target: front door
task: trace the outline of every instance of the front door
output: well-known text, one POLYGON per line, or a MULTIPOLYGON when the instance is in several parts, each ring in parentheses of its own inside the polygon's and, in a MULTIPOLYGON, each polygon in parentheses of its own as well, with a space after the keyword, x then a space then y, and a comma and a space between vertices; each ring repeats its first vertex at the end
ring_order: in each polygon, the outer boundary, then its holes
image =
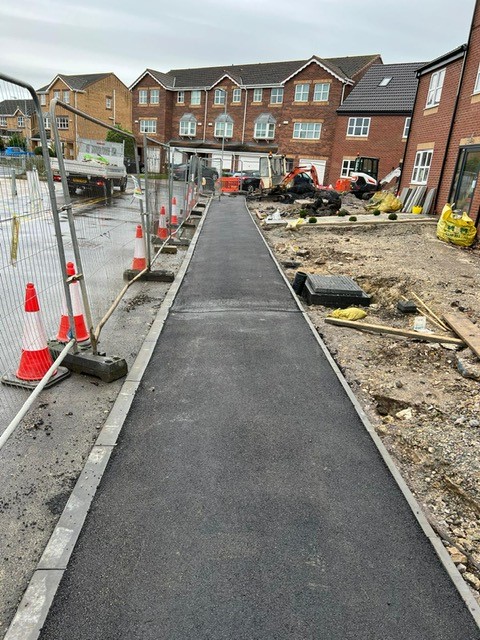
POLYGON ((480 171, 480 146, 472 146, 460 148, 452 189, 449 200, 450 202, 454 203, 454 209, 458 209, 467 213, 470 213, 471 204, 478 180, 478 176, 480 171))

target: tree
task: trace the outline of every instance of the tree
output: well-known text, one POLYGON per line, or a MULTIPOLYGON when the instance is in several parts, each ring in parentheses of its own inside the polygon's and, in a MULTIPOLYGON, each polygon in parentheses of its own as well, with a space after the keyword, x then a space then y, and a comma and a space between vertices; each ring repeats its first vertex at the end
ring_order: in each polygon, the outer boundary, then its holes
POLYGON ((121 131, 115 131, 109 130, 106 136, 106 141, 112 142, 125 143, 124 150, 124 157, 128 159, 135 159, 135 139, 129 136, 122 134, 121 130, 127 133, 131 133, 129 130, 124 128, 121 125, 117 124, 115 126, 121 131))
POLYGON ((15 133, 9 138, 7 147, 8 146, 13 147, 19 147, 25 150, 26 150, 26 144, 27 146, 26 139, 19 133, 15 133))

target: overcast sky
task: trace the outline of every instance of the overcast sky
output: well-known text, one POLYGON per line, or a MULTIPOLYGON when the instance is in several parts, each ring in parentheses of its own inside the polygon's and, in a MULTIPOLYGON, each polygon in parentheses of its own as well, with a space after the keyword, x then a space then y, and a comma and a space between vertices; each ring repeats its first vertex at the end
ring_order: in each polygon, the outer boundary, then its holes
POLYGON ((295 2, 291 0, 183 0, 144 0, 138 4, 130 0, 101 1, 97 0, 22 0, 22 2, 2 2, 0 9, 1 39, 1 72, 29 83, 36 89, 49 83, 58 73, 73 74, 113 72, 128 86, 148 67, 165 72, 171 69, 304 59, 314 54, 323 58, 380 53, 385 63, 429 61, 467 42, 475 0, 305 0, 295 2))

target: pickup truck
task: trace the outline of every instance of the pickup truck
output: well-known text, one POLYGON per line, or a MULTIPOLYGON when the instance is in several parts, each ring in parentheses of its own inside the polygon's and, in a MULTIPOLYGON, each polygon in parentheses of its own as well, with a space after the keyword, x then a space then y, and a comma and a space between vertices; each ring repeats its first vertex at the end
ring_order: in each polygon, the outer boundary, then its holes
MULTIPOLYGON (((114 186, 118 186, 121 191, 125 191, 127 184, 127 173, 123 156, 123 144, 114 142, 79 139, 78 143, 79 151, 76 160, 64 159, 69 194, 74 195, 79 189, 84 193, 90 193, 98 191, 104 191, 108 198, 112 193, 114 186)), ((55 181, 61 181, 57 158, 50 158, 55 181)))

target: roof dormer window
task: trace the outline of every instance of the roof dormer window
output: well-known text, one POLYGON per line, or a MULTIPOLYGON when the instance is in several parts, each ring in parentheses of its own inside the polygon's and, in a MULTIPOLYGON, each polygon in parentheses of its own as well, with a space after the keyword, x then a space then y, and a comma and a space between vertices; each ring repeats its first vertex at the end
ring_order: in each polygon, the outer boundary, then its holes
POLYGON ((380 83, 379 82, 379 86, 387 86, 390 82, 392 79, 392 77, 384 77, 380 83))

